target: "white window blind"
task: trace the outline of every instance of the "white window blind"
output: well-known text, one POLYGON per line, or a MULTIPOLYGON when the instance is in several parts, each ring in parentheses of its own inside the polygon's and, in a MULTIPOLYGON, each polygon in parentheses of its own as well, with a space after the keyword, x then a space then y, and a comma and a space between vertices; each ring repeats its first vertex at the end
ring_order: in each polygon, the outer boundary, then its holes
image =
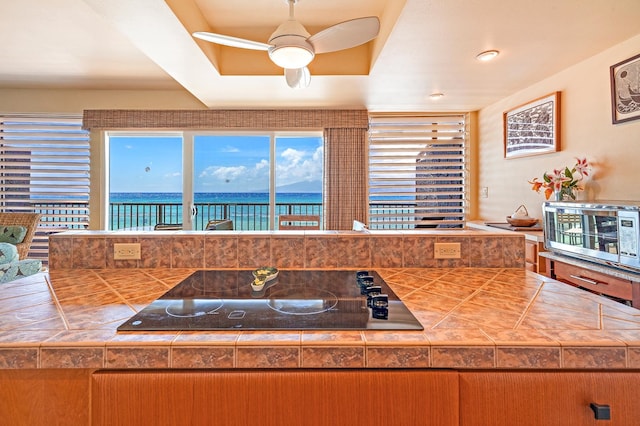
POLYGON ((0 114, 0 210, 7 212, 34 212, 43 214, 37 236, 32 244, 30 257, 47 258, 48 247, 46 237, 50 232, 68 229, 85 229, 89 222, 89 133, 81 128, 81 115, 21 114, 0 114))
POLYGON ((463 228, 466 208, 466 173, 465 164, 467 131, 465 114, 437 115, 390 115, 377 114, 370 116, 369 145, 369 202, 370 206, 369 229, 381 229, 448 228, 463 228))

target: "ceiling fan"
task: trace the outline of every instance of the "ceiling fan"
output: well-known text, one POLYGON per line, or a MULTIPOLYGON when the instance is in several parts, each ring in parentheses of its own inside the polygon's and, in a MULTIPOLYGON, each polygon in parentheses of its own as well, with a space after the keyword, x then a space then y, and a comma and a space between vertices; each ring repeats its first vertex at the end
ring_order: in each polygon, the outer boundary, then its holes
POLYGON ((275 64, 283 68, 287 84, 293 88, 300 88, 307 87, 310 82, 310 73, 307 67, 316 54, 332 52, 352 48, 368 42, 378 35, 380 26, 379 19, 373 16, 354 19, 342 22, 327 28, 313 35, 309 34, 304 27, 294 18, 294 5, 301 0, 285 0, 289 5, 289 18, 277 28, 266 43, 259 42, 210 32, 194 32, 193 36, 203 40, 222 45, 247 49, 267 51, 270 58, 275 64))

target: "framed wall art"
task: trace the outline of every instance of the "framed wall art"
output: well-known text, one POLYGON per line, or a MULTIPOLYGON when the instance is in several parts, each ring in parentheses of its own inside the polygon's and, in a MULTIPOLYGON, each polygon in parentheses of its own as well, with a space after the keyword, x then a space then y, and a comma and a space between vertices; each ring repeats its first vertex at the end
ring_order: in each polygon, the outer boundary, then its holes
POLYGON ((625 122, 640 119, 640 54, 618 63, 610 67, 611 94, 612 110, 612 120, 613 124, 625 122))
POLYGON ((505 112, 503 116, 504 136, 504 157, 508 158, 544 154, 560 150, 560 92, 555 92, 505 112))

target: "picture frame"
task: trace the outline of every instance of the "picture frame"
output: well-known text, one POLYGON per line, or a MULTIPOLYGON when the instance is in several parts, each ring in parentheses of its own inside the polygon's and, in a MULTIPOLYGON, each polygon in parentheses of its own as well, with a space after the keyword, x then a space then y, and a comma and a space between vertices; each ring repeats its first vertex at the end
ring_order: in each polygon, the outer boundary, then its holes
POLYGON ((610 69, 611 94, 612 123, 617 124, 640 119, 640 54, 639 54, 611 66, 610 69))
POLYGON ((550 153, 560 151, 560 92, 558 91, 533 100, 503 113, 504 157, 508 159, 512 158, 550 153))

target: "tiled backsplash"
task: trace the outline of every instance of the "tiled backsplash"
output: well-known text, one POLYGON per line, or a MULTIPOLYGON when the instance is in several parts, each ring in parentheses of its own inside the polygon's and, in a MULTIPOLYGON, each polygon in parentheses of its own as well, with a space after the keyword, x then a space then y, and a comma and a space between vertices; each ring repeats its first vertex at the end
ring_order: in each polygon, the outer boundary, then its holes
POLYGON ((525 267, 525 240, 521 234, 496 233, 463 230, 459 231, 373 231, 368 233, 345 231, 282 231, 278 232, 258 231, 211 231, 145 232, 69 231, 50 236, 49 249, 49 269, 158 268, 252 268, 265 265, 271 265, 280 268, 347 268, 444 267, 525 267), (114 247, 115 243, 140 243, 141 249, 141 260, 114 260, 114 247), (435 243, 460 243, 460 259, 434 259, 434 247, 435 243))

